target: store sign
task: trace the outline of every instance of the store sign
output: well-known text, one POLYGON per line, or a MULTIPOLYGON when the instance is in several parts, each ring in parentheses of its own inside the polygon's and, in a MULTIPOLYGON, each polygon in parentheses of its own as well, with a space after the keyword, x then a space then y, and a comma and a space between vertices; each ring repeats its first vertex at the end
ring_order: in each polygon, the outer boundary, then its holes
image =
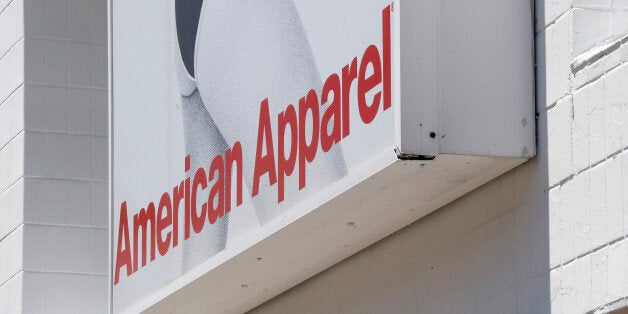
POLYGON ((144 1, 112 1, 112 118, 113 250, 112 254, 114 311, 123 310, 218 255, 239 248, 266 225, 282 220, 293 211, 312 206, 312 199, 333 189, 374 158, 395 149, 395 108, 398 104, 398 40, 394 40, 397 6, 389 1, 308 1, 304 0, 230 1, 190 0, 157 2, 144 1))

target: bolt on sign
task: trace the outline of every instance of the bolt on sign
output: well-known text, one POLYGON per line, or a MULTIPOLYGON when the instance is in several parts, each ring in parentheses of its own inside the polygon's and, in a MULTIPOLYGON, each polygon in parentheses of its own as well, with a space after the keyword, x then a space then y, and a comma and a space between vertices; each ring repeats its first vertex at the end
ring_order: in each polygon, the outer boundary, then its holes
MULTIPOLYGON (((285 288, 276 281, 298 282, 308 277, 302 269, 328 266, 417 219, 529 158, 534 151, 533 126, 496 134, 467 146, 457 144, 483 132, 500 128, 503 123, 489 123, 481 129, 458 124, 459 119, 441 120, 440 109, 456 110, 460 105, 438 103, 443 81, 439 72, 439 5, 355 0, 337 1, 275 0, 241 1, 197 0, 141 1, 110 1, 111 25, 111 148, 112 226, 111 277, 113 310, 133 312, 150 309, 172 309, 245 310, 285 288), (522 145, 529 145, 525 154, 520 153, 522 145), (186 302, 194 294, 196 301, 186 302)), ((519 103, 504 105, 517 108, 516 113, 533 122, 533 115, 519 103)))

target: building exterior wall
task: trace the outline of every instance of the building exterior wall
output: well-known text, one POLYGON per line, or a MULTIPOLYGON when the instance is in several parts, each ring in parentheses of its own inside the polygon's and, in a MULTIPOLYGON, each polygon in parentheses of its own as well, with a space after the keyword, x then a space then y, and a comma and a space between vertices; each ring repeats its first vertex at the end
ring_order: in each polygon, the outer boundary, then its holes
MULTIPOLYGON (((563 313, 584 312, 618 306, 628 298, 628 122, 628 42, 628 3, 624 0, 538 0, 536 6, 538 149, 538 157, 280 295, 253 311, 263 313, 332 312, 420 313, 477 312, 563 313)), ((107 61, 106 0, 0 0, 0 313, 31 312, 106 312, 108 293, 107 270, 107 61)))
POLYGON ((628 2, 619 0, 593 1, 577 0, 541 1, 536 3, 538 149, 536 158, 403 229, 267 302, 252 312, 261 313, 582 313, 590 311, 606 311, 626 304, 628 294, 628 122, 628 24, 628 2))
POLYGON ((23 67, 24 54, 23 5, 22 1, 14 0, 1 0, 0 5, 0 240, 0 312, 19 312, 22 308, 22 292, 23 276, 22 272, 23 216, 22 212, 23 196, 23 179, 24 165, 23 158, 24 134, 23 108, 23 84, 24 80, 23 67))
POLYGON ((107 0, 1 0, 0 5, 0 291, 0 313, 31 312, 106 312, 108 307, 108 255, 107 74, 107 0))

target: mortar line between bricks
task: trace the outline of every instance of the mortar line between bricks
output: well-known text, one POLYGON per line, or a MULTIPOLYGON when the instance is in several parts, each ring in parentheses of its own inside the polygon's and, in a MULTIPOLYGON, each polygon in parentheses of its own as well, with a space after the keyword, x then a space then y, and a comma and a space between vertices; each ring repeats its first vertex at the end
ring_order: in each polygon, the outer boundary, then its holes
POLYGON ((44 83, 32 82, 26 81, 25 84, 28 87, 54 87, 58 88, 77 89, 85 90, 102 91, 108 91, 107 87, 86 86, 66 85, 52 84, 44 83))
MULTIPOLYGON (((23 271, 25 270, 21 269, 16 272, 16 273, 12 275, 8 278, 4 282, 0 283, 0 288, 4 287, 5 285, 15 277, 19 275, 19 274, 25 272, 23 271)), ((23 265, 20 266, 23 268, 23 265)))
POLYGON ((560 187, 566 183, 570 181, 574 178, 575 178, 575 176, 573 173, 568 176, 568 177, 562 179, 557 183, 553 185, 548 187, 548 190, 551 190, 555 188, 560 187))
POLYGON ((25 224, 21 223, 19 225, 14 228, 4 236, 1 238, 0 239, 0 244, 3 241, 14 232, 19 228, 25 224))
POLYGON ((25 177, 22 175, 19 177, 3 190, 0 192, 0 196, 7 192, 10 189, 21 179, 25 177))
POLYGON ((540 110, 543 110, 547 112, 556 106, 558 103, 559 102, 566 98, 571 97, 573 96, 571 92, 571 91, 567 93, 566 93, 559 98, 555 101, 549 105, 546 106, 542 109, 540 110))
POLYGON ((10 97, 18 91, 16 90, 19 90, 22 85, 24 85, 25 84, 21 84, 19 87, 14 90, 10 92, 6 98, 1 102, 0 103, 0 107, 1 107, 7 102, 9 98, 12 98, 10 97))
POLYGON ((12 143, 15 138, 21 134, 24 133, 24 130, 20 130, 20 131, 11 137, 5 144, 0 147, 0 151, 4 150, 8 145, 12 143))
POLYGON ((8 96, 1 100, 0 101, 0 105, 4 104, 15 92, 24 86, 24 82, 22 82, 8 94, 8 96))
POLYGON ((26 35, 25 38, 27 39, 31 39, 49 41, 59 42, 74 43, 98 44, 107 44, 107 41, 90 40, 76 39, 72 38, 50 37, 35 36, 31 35, 26 35))
POLYGON ((564 98, 568 96, 569 96, 569 94, 565 94, 557 100, 551 104, 546 106, 544 109, 545 112, 547 113, 552 109, 558 105, 556 104, 564 98))
POLYGON ((23 34, 13 43, 12 44, 1 56, 0 54, 0 60, 4 59, 5 56, 21 41, 25 38, 23 34))
POLYGON ((546 25, 541 29, 537 30, 535 30, 535 36, 546 30, 551 26, 555 24, 561 18, 573 9, 573 7, 570 7, 570 8, 566 10, 546 25))
POLYGON ((109 274, 105 273, 87 272, 66 271, 57 271, 49 270, 51 271, 37 270, 21 270, 25 273, 47 274, 59 274, 76 275, 100 276, 106 276, 109 274))
MULTIPOLYGON (((622 66, 623 65, 628 63, 628 61, 620 61, 619 63, 595 77, 585 82, 585 83, 578 87, 572 90, 571 93, 577 92, 578 91, 588 86, 601 79, 608 74, 614 70, 622 66)), ((583 70, 586 69, 585 67, 583 70)))
POLYGON ((13 0, 12 0, 8 2, 6 6, 3 7, 0 11, 0 15, 7 9, 9 5, 11 5, 12 2, 13 4, 13 0))
POLYGON ((605 243, 604 244, 597 247, 579 255, 569 260, 554 267, 550 268, 550 272, 561 269, 576 261, 594 253, 598 252, 615 244, 624 240, 628 239, 628 235, 622 235, 621 237, 617 238, 614 239, 605 243))
POLYGON ((594 163, 571 174, 567 177, 561 180, 557 183, 551 186, 548 186, 548 189, 551 190, 557 187, 561 186, 587 171, 588 171, 612 159, 617 157, 623 153, 623 152, 628 151, 628 146, 623 147, 618 150, 611 153, 604 158, 594 163))
POLYGON ((2 196, 10 190, 19 180, 25 177, 23 175, 18 178, 18 179, 11 183, 8 187, 1 191, 0 192, 0 197, 2 196))
POLYGON ((22 131, 25 131, 27 133, 51 134, 62 135, 75 135, 88 136, 98 138, 104 138, 109 136, 105 134, 99 134, 87 133, 71 131, 57 131, 40 129, 32 128, 26 128, 22 131))
POLYGON ((592 65, 603 59, 607 58, 614 52, 621 49, 623 43, 628 39, 628 35, 624 35, 623 37, 611 40, 611 41, 604 43, 600 46, 594 47, 582 53, 576 57, 572 61, 571 68, 574 75, 587 67, 587 66, 592 65))
POLYGON ((621 298, 611 301, 603 305, 593 309, 585 313, 586 314, 591 314, 600 313, 602 312, 597 312, 607 309, 613 310, 620 309, 622 308, 612 308, 613 305, 616 305, 622 302, 628 302, 628 297, 621 297, 621 298))
POLYGON ((591 164, 587 167, 580 170, 576 172, 576 176, 578 176, 585 172, 590 170, 602 164, 603 163, 608 161, 618 156, 625 151, 628 147, 624 147, 619 150, 614 152, 610 154, 604 158, 596 162, 591 164))
POLYGON ((109 182, 105 179, 97 179, 75 178, 71 178, 65 177, 63 178, 57 177, 41 176, 35 175, 23 175, 22 178, 27 179, 38 179, 42 180, 59 181, 74 181, 79 182, 100 183, 107 183, 109 182))
POLYGON ((67 227, 85 229, 107 230, 108 230, 108 227, 103 227, 91 226, 81 225, 65 224, 45 223, 33 222, 29 222, 25 221, 22 225, 26 226, 53 227, 67 227))

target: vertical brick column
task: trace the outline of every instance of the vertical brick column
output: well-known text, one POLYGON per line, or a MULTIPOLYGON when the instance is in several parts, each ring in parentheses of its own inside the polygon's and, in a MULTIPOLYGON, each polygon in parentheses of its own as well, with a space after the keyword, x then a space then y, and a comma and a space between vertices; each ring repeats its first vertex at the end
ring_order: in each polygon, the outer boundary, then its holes
POLYGON ((24 43, 23 0, 0 0, 0 313, 11 313, 20 312, 22 308, 23 258, 23 227, 24 157, 24 73, 23 69, 24 59, 24 43))
POLYGON ((108 307, 107 260, 108 253, 107 90, 107 0, 0 0, 0 108, 0 247, 0 313, 21 312, 106 312, 108 307))

